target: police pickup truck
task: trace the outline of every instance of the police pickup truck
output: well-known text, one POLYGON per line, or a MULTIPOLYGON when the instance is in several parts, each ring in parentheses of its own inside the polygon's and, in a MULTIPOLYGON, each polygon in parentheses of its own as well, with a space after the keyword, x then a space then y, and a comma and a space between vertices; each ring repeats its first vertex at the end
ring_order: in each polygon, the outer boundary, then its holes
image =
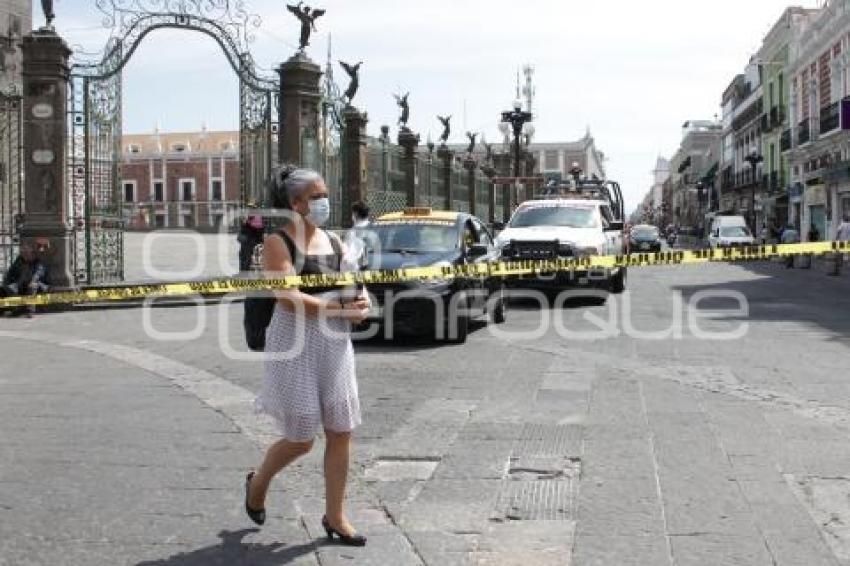
MULTIPOLYGON (((551 184, 533 199, 521 203, 498 235, 496 241, 504 261, 568 258, 596 255, 618 255, 626 253, 626 240, 624 234, 624 207, 620 186, 613 181, 590 180, 574 181, 568 184, 551 184)), ((508 282, 510 286, 556 291, 569 288, 594 288, 621 294, 626 289, 626 268, 614 268, 535 275, 512 279, 508 282)))

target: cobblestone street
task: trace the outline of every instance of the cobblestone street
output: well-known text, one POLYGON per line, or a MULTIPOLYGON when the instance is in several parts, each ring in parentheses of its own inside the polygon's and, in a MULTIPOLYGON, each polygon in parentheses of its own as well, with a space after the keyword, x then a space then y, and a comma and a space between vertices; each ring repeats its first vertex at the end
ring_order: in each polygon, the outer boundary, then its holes
POLYGON ((268 502, 270 519, 261 531, 252 527, 242 509, 244 472, 256 464, 274 429, 250 408, 261 379, 259 363, 227 359, 219 345, 219 330, 241 349, 241 305, 151 309, 149 323, 162 332, 189 331, 201 321, 199 336, 188 341, 154 339, 143 331, 143 310, 72 312, 1 321, 0 353, 5 361, 0 386, 0 487, 0 564, 351 564, 789 565, 850 565, 850 440, 850 385, 847 380, 849 278, 767 264, 633 270, 628 293, 602 307, 572 306, 557 311, 524 302, 512 304, 505 327, 477 327, 463 347, 371 341, 356 345, 364 424, 357 432, 349 502, 353 522, 371 539, 365 550, 325 545, 319 522, 324 509, 320 449, 282 473, 268 502), (721 332, 747 325, 742 337, 729 341, 697 338, 685 322, 681 337, 635 338, 633 332, 669 329, 680 312, 684 321, 699 308, 701 331, 721 332), (708 288, 740 291, 748 299, 748 314, 706 311, 737 307, 721 299, 688 300, 708 288), (593 341, 559 335, 554 318, 570 331, 600 331, 590 316, 613 320, 619 335, 593 341), (684 305, 674 309, 673 291, 681 292, 684 305), (531 334, 546 319, 550 327, 532 339, 531 334))

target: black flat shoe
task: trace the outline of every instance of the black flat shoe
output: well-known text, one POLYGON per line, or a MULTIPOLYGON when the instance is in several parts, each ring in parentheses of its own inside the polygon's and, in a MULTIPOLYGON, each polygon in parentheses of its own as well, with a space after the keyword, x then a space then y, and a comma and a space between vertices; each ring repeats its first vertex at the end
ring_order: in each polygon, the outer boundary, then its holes
POLYGON ((255 475, 253 471, 246 476, 245 489, 246 494, 245 501, 245 510, 249 517, 258 525, 263 525, 266 519, 266 514, 265 509, 256 510, 251 508, 248 503, 248 498, 251 481, 255 475))
POLYGON ((333 541, 334 535, 337 536, 342 544, 348 546, 355 546, 360 547, 365 546, 367 541, 366 537, 357 534, 349 536, 341 533, 332 527, 325 516, 322 520, 322 525, 326 532, 329 540, 333 541))

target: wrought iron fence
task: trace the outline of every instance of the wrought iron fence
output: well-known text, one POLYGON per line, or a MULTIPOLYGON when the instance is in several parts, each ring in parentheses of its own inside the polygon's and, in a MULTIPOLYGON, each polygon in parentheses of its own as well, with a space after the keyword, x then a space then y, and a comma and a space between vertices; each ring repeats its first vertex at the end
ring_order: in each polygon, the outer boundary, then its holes
POLYGON ((367 149, 369 168, 368 178, 369 184, 367 191, 366 203, 375 217, 390 212, 402 210, 407 205, 407 193, 404 185, 405 181, 405 176, 400 164, 401 158, 401 149, 386 143, 379 142, 369 145, 367 149))
POLYGON ((501 222, 505 220, 505 206, 506 200, 504 187, 500 185, 494 185, 494 191, 495 195, 494 202, 495 200, 494 218, 496 222, 501 222))
POLYGON ((22 158, 22 100, 20 96, 0 94, 0 271, 5 272, 10 266, 17 254, 19 242, 19 230, 24 201, 22 158))
MULTIPOLYGON (((426 206, 440 210, 448 209, 463 212, 470 212, 470 194, 469 173, 459 161, 451 161, 447 175, 446 162, 434 152, 427 150, 421 151, 415 156, 418 182, 416 203, 408 203, 408 182, 403 165, 403 149, 386 141, 371 139, 367 148, 367 203, 375 216, 400 210, 411 204, 426 206), (453 199, 448 202, 449 191, 453 199)), ((490 219, 490 191, 491 181, 479 170, 475 170, 474 186, 476 207, 476 215, 486 221, 490 219)))
POLYGON ((475 187, 476 197, 476 216, 488 223, 490 219, 490 189, 492 185, 487 178, 482 175, 480 171, 476 171, 475 187))
POLYGON ((329 191, 331 207, 331 215, 329 221, 330 226, 338 227, 343 225, 350 210, 345 210, 346 204, 353 204, 348 202, 344 193, 345 189, 343 182, 344 144, 329 143, 323 152, 323 160, 322 173, 329 191))
POLYGON ((469 189, 466 180, 467 172, 455 161, 452 165, 451 177, 452 187, 452 196, 453 198, 452 209, 461 212, 469 212, 469 189))

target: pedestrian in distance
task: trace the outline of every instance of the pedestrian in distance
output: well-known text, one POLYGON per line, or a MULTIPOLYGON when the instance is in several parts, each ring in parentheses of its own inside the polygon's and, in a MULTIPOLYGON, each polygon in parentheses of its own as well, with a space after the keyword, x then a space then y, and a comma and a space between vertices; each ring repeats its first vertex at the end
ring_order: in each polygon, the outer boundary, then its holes
POLYGON ((811 242, 816 242, 820 240, 820 233, 815 225, 812 225, 808 233, 808 241, 811 242))
MULTIPOLYGON (((850 242, 850 212, 848 212, 843 215, 843 219, 836 230, 835 241, 842 242, 850 242)), ((837 252, 835 254, 833 268, 829 275, 840 275, 844 259, 844 254, 837 252)))
MULTIPOLYGON (((790 223, 780 232, 780 243, 785 244, 792 244, 799 243, 800 239, 799 234, 794 224, 790 223)), ((786 268, 794 268, 795 255, 788 255, 785 259, 785 264, 786 268)))
POLYGON ((239 269, 243 272, 252 270, 252 262, 256 248, 263 242, 264 232, 264 222, 262 216, 255 214, 250 214, 240 227, 237 239, 240 245, 239 252, 239 269))
MULTIPOLYGON (((820 233, 816 226, 812 224, 807 235, 807 242, 816 242, 820 241, 820 233)), ((812 268, 813 254, 811 253, 807 253, 802 256, 806 259, 804 264, 800 266, 801 268, 808 269, 812 268)))
MULTIPOLYGON (((265 363, 265 376, 261 390, 255 401, 256 409, 271 416, 279 427, 282 438, 269 447, 259 468, 247 475, 245 509, 250 518, 259 525, 266 521, 265 500, 271 481, 282 469, 310 451, 320 427, 324 429, 326 441, 324 460, 325 490, 325 514, 321 523, 329 538, 337 536, 343 545, 365 546, 366 538, 358 534, 344 514, 344 501, 349 463, 352 431, 362 422, 350 332, 352 323, 362 322, 369 311, 368 297, 356 295, 351 302, 344 302, 341 293, 334 289, 307 289, 275 292, 276 303, 266 334, 266 354, 287 353, 283 356, 270 356, 265 363)), ((289 210, 291 218, 281 229, 266 237, 263 246, 263 266, 268 277, 275 278, 285 275, 326 273, 339 270, 345 248, 337 236, 322 229, 330 214, 329 193, 322 176, 313 170, 284 167, 276 172, 272 190, 272 203, 275 208, 289 210)))
MULTIPOLYGON (((43 239, 38 239, 34 246, 28 243, 23 244, 20 249, 20 253, 4 276, 0 290, 0 297, 31 296, 49 291, 50 285, 50 280, 48 268, 44 262, 44 255, 49 251, 49 243, 43 239)), ((24 314, 30 319, 35 311, 35 307, 31 305, 26 307, 22 307, 11 311, 12 315, 24 314)))

